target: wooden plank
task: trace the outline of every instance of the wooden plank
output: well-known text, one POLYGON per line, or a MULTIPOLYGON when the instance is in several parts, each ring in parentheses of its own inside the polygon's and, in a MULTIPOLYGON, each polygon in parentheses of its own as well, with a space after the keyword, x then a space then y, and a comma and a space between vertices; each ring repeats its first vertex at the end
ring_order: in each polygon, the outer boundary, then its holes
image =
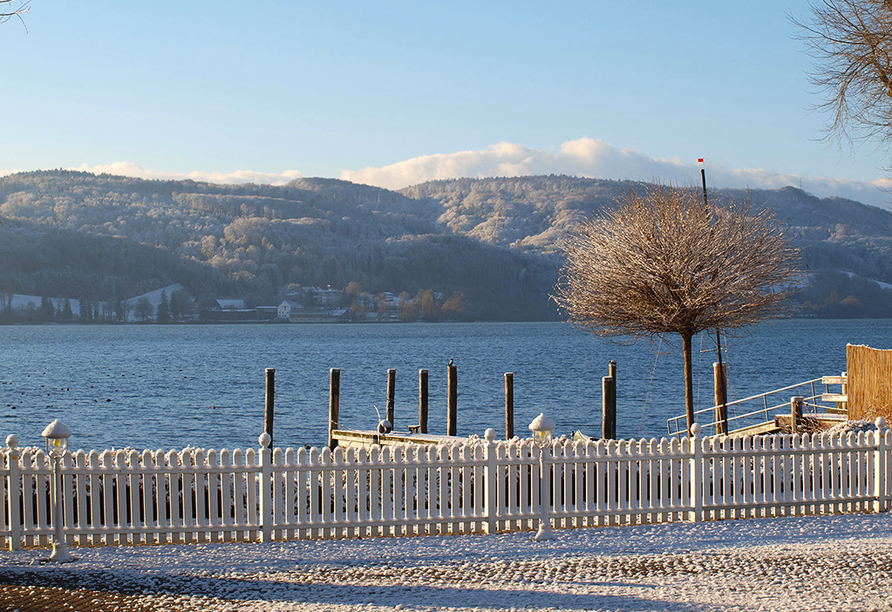
POLYGON ((822 401, 829 402, 848 402, 848 394, 825 393, 821 395, 822 401))
POLYGON ((822 384, 828 385, 835 384, 847 384, 848 380, 848 376, 823 376, 822 379, 822 384))

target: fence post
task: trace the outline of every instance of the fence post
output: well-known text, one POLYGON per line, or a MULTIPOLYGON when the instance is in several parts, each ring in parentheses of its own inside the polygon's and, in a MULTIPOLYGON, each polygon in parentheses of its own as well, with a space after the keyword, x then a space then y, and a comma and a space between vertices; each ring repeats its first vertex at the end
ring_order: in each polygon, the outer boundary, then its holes
POLYGON ((875 423, 877 427, 877 454, 875 464, 876 468, 875 481, 875 497, 876 495, 875 508, 875 512, 882 512, 886 511, 886 493, 888 480, 889 478, 887 456, 888 448, 885 443, 886 433, 885 429, 886 423, 884 417, 877 417, 875 423))
POLYGON ((791 433, 795 434, 798 433, 802 423, 804 398, 803 396, 795 396, 791 398, 791 433))
POLYGON ((689 451, 691 451, 690 478, 691 478, 690 488, 692 512, 691 520, 694 522, 700 522, 702 517, 702 486, 703 464, 703 456, 702 439, 698 436, 702 428, 695 422, 691 427, 691 433, 688 439, 689 447, 689 451))
POLYGON ((6 437, 7 453, 8 480, 7 484, 8 498, 8 518, 10 527, 9 546, 10 551, 20 550, 22 546, 20 502, 21 488, 21 479, 20 454, 17 449, 18 443, 18 436, 10 435, 6 437))
POLYGON ((271 437, 265 432, 257 439, 261 447, 260 452, 261 474, 259 485, 260 537, 260 542, 271 542, 273 509, 273 491, 271 474, 272 470, 272 460, 271 437))
POLYGON ((484 501, 486 512, 486 533, 493 534, 497 532, 499 510, 496 506, 497 502, 498 469, 496 461, 497 457, 496 444, 495 439, 496 435, 494 429, 488 428, 485 433, 485 438, 486 442, 485 449, 486 470, 485 475, 485 497, 484 501))
POLYGON ((538 530, 533 539, 537 541, 550 540, 554 538, 551 523, 552 488, 551 473, 553 461, 553 443, 551 437, 539 442, 539 468, 540 472, 539 483, 539 503, 538 530), (548 455, 545 454, 548 449, 548 455))

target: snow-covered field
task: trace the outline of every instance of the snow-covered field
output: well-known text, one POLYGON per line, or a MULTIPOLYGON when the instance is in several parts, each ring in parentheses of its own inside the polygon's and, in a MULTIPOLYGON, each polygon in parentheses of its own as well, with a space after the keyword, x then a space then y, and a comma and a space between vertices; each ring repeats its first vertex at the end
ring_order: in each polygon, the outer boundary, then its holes
POLYGON ((82 588, 119 589, 173 610, 304 610, 308 611, 387 610, 813 610, 892 610, 892 514, 886 513, 598 528, 555 531, 555 540, 534 543, 531 533, 460 536, 439 536, 230 545, 226 544, 88 548, 70 548, 78 560, 68 565, 40 565, 45 549, 0 553, 0 576, 41 585, 66 584, 82 588))

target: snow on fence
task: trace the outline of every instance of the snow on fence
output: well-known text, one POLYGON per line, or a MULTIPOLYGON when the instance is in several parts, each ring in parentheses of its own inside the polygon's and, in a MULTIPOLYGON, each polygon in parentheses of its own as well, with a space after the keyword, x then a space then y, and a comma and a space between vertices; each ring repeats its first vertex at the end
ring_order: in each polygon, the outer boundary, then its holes
MULTIPOLYGON (((61 462, 63 521, 67 544, 78 545, 256 541, 533 530, 544 516, 558 528, 753 517, 889 510, 892 493, 892 432, 879 422, 879 431, 843 434, 771 435, 739 438, 699 437, 668 440, 579 441, 555 440, 542 445, 532 440, 494 441, 494 434, 459 444, 323 449, 195 450, 163 452, 112 451, 66 454, 61 462)), ((0 450, 0 536, 10 548, 48 545, 53 530, 50 498, 52 463, 42 449, 0 450)))

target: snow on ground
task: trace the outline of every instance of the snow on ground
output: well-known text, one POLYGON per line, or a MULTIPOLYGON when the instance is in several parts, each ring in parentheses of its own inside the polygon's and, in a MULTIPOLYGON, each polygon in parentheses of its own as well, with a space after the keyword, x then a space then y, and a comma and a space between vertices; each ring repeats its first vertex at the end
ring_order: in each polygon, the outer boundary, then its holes
POLYGON ((530 532, 493 535, 436 536, 250 544, 197 544, 128 547, 70 548, 78 561, 64 565, 40 565, 47 550, 0 551, 0 578, 37 585, 65 584, 82 588, 115 589, 134 594, 165 609, 230 611, 465 610, 494 611, 523 610, 892 610, 892 514, 884 513, 615 527, 556 530, 554 541, 534 542, 530 532))

